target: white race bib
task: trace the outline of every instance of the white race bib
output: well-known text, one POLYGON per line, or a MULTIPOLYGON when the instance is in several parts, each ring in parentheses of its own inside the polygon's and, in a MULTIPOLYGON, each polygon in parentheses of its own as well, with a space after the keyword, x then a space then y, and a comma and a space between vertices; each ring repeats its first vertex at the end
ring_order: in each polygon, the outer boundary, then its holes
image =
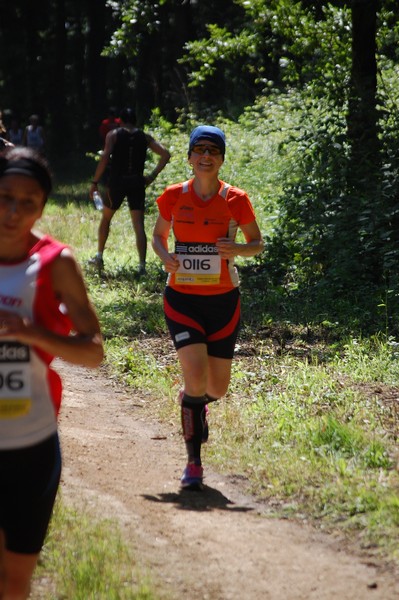
POLYGON ((32 403, 31 380, 30 350, 28 346, 12 341, 0 342, 0 419, 12 419, 24 416, 30 411, 32 403))
POLYGON ((179 284, 192 285, 209 285, 218 284, 220 280, 221 268, 221 259, 215 244, 182 242, 176 242, 175 247, 175 251, 180 264, 175 276, 175 282, 179 284))

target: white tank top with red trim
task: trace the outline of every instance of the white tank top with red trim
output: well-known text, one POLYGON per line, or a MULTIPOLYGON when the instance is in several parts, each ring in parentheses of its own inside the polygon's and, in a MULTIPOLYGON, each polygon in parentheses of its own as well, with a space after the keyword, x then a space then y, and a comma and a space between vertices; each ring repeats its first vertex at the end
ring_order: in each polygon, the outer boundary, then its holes
MULTIPOLYGON (((52 357, 33 347, 22 344, 12 339, 2 339, 0 334, 0 450, 26 447, 40 442, 56 432, 57 428, 56 414, 59 407, 61 388, 59 378, 50 368, 52 357)), ((62 251, 66 246, 45 235, 36 245, 26 259, 16 264, 0 263, 0 306, 2 310, 10 311, 52 330, 67 333, 70 329, 70 321, 52 292, 50 276, 50 264, 62 251)))

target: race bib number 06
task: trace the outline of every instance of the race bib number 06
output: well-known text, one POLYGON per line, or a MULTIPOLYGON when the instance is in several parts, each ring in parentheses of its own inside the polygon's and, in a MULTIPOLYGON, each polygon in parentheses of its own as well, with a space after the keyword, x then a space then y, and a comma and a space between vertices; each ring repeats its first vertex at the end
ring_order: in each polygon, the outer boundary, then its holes
POLYGON ((221 266, 221 260, 215 244, 211 244, 182 242, 176 242, 175 247, 175 253, 177 254, 180 265, 175 275, 175 282, 179 284, 192 285, 209 285, 218 284, 220 280, 221 266))
POLYGON ((30 358, 30 351, 29 347, 19 343, 10 341, 11 342, 0 342, 0 419, 11 419, 20 417, 28 413, 31 407, 31 381, 30 358))

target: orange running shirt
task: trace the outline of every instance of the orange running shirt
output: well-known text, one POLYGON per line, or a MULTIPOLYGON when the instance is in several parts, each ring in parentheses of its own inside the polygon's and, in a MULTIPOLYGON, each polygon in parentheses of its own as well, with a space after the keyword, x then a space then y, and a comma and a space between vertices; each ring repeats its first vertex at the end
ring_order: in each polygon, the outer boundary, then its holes
POLYGON ((203 201, 198 197, 193 188, 193 179, 186 182, 168 186, 157 201, 161 216, 171 223, 176 242, 174 251, 179 255, 180 267, 178 272, 169 275, 167 284, 177 291, 190 294, 211 295, 224 293, 239 285, 238 273, 234 265, 234 260, 220 259, 215 245, 218 238, 228 237, 234 240, 239 226, 254 222, 255 214, 248 196, 243 190, 220 181, 219 192, 209 200, 203 201))

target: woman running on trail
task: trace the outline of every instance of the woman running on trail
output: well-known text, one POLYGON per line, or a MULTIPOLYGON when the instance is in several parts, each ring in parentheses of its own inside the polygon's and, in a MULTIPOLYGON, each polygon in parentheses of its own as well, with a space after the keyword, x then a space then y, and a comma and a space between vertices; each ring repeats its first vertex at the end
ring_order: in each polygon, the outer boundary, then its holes
POLYGON ((193 179, 169 186, 157 200, 159 213, 153 234, 153 247, 169 275, 164 293, 164 311, 167 324, 178 355, 184 381, 184 389, 180 394, 182 428, 188 456, 188 461, 181 480, 181 487, 188 489, 202 489, 203 471, 201 460, 201 444, 208 438, 208 427, 206 418, 207 404, 220 398, 226 393, 230 382, 232 360, 240 322, 240 300, 238 275, 234 263, 235 256, 252 257, 262 252, 263 243, 252 205, 246 192, 219 180, 219 171, 224 161, 225 149, 225 135, 218 127, 201 125, 193 130, 189 138, 188 161, 193 170, 193 179), (243 244, 235 241, 238 228, 242 231, 246 240, 243 244), (175 240, 174 249, 169 250, 168 239, 172 229, 175 240))
POLYGON ((98 319, 88 297, 80 269, 69 248, 47 235, 43 235, 32 228, 42 215, 52 184, 47 162, 31 148, 15 147, 2 151, 0 157, 0 598, 12 600, 28 598, 31 580, 46 534, 60 480, 61 460, 56 419, 61 400, 61 380, 50 365, 54 357, 60 357, 70 363, 96 368, 103 360, 103 346, 98 319))

